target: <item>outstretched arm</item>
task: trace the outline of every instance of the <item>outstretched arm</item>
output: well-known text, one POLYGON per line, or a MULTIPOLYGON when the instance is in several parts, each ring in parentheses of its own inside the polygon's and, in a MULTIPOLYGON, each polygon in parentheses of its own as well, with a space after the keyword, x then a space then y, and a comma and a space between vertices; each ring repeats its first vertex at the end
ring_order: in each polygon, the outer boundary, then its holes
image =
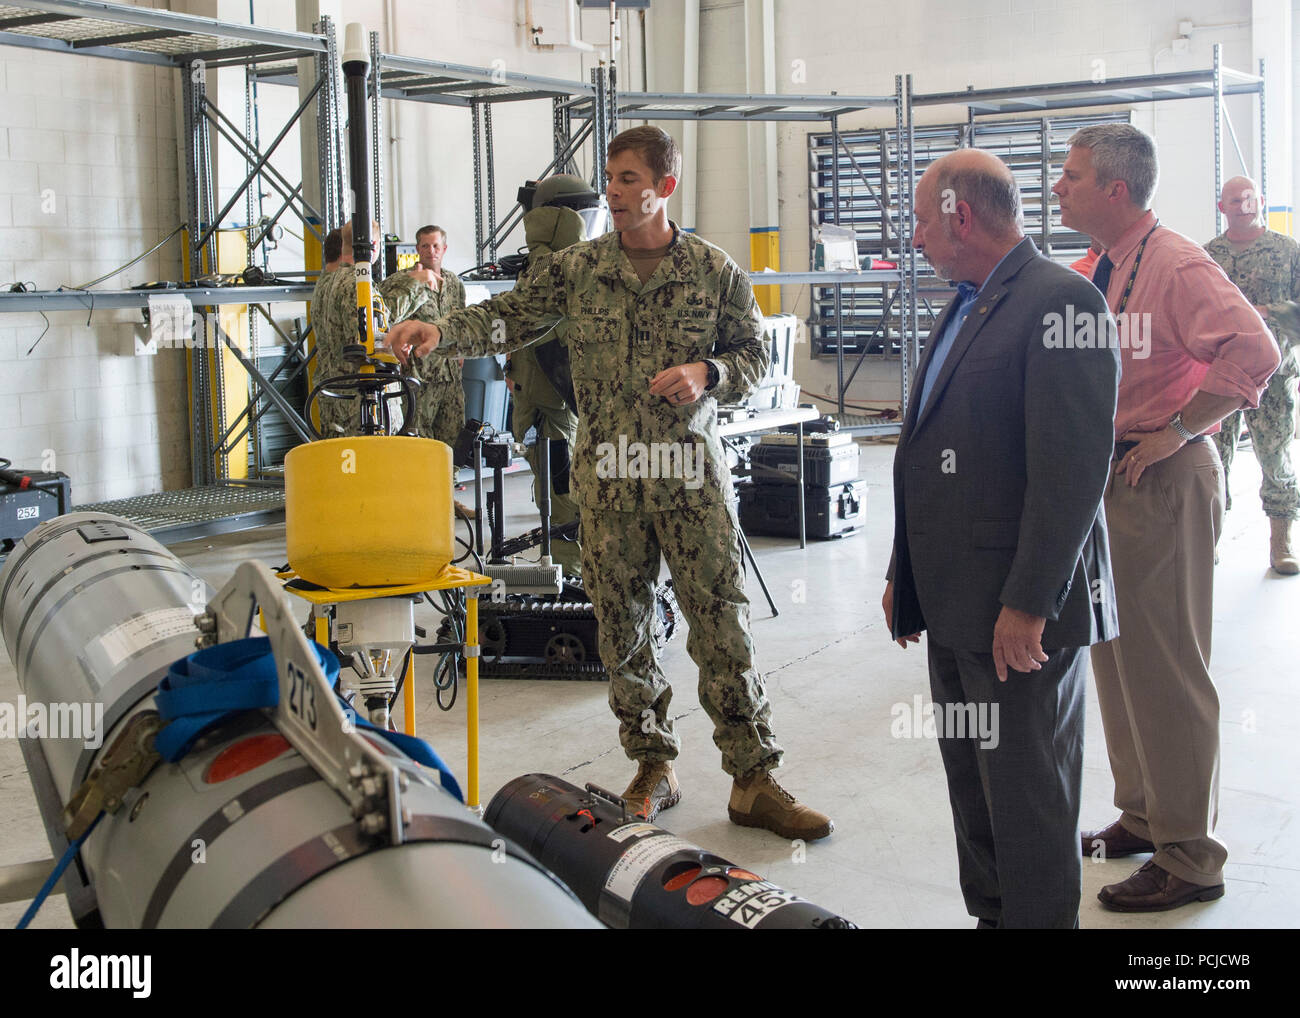
POLYGON ((411 355, 422 356, 436 350, 444 356, 473 357, 512 352, 542 338, 565 316, 567 291, 562 263, 553 258, 544 271, 520 280, 513 290, 476 305, 458 310, 444 317, 435 325, 412 321, 404 322, 390 330, 387 336, 388 346, 404 365, 411 355))

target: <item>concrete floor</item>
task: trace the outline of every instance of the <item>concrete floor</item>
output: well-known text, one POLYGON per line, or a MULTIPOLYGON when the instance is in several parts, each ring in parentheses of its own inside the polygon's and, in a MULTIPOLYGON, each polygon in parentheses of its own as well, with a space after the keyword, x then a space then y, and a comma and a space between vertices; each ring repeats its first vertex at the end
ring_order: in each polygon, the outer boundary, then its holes
MULTIPOLYGON (((678 765, 683 801, 661 817, 662 826, 868 928, 972 928, 958 891, 954 838, 940 756, 932 740, 891 737, 892 708, 928 691, 924 649, 901 650, 888 641, 879 605, 892 530, 891 444, 866 443, 860 447, 870 520, 864 532, 836 542, 813 542, 802 552, 793 540, 754 538, 754 551, 782 614, 773 619, 752 576, 755 642, 774 708, 774 731, 787 752, 779 778, 795 795, 835 817, 837 832, 800 853, 774 835, 735 827, 725 816, 730 779, 721 771, 682 635, 669 644, 662 664, 678 687, 672 708, 684 746, 678 765)), ((1300 736, 1300 578, 1280 578, 1267 569, 1267 523, 1258 506, 1258 464, 1244 449, 1232 476, 1236 507, 1227 520, 1217 578, 1213 670, 1222 701, 1222 770, 1219 835, 1229 845, 1226 898, 1164 914, 1131 917, 1105 911, 1095 899, 1100 886, 1124 879, 1143 859, 1085 863, 1081 925, 1092 928, 1289 927, 1300 925, 1300 839, 1296 831, 1300 736)), ((621 791, 634 770, 620 749, 604 683, 484 681, 482 692, 482 786, 484 803, 503 783, 529 770, 621 791)), ((49 856, 16 741, 0 741, 0 866, 49 856)), ((283 526, 176 546, 175 551, 209 581, 219 585, 248 556, 278 565, 285 559, 283 526)), ((1095 696, 1089 689, 1082 822, 1087 828, 1113 820, 1112 787, 1095 696)), ((426 685, 417 688, 418 728, 465 781, 464 696, 449 714, 438 710, 426 685)), ((509 534, 532 525, 526 475, 508 478, 509 534)), ((71 920, 61 897, 48 901, 34 926, 68 927, 71 920)), ((13 701, 18 691, 8 656, 0 656, 0 701, 13 701)), ((24 906, 0 904, 0 927, 13 926, 24 906)))

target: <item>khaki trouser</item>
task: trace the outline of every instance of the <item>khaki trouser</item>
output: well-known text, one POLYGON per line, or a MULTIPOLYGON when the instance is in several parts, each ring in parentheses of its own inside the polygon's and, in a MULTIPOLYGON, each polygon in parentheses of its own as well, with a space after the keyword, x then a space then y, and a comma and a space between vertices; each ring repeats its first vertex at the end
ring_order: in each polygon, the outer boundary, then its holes
POLYGON ((1224 497, 1220 459, 1213 443, 1200 440, 1146 469, 1135 489, 1122 477, 1112 476, 1105 498, 1120 631, 1118 639, 1092 647, 1092 660, 1121 823, 1131 833, 1156 844, 1155 863, 1181 879, 1206 886, 1221 883, 1227 848, 1211 834, 1217 822, 1219 763, 1219 700, 1209 672, 1212 623, 1214 548, 1222 525, 1224 497))

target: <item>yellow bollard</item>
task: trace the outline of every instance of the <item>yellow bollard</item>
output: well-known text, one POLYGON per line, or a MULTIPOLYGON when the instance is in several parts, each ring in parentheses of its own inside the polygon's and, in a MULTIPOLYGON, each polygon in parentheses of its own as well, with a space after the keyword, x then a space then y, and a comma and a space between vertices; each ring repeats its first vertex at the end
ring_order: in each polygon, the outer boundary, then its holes
POLYGON ((467 591, 466 635, 467 653, 467 728, 468 754, 468 806, 475 811, 479 809, 479 761, 478 740, 479 736, 478 663, 478 598, 467 591))

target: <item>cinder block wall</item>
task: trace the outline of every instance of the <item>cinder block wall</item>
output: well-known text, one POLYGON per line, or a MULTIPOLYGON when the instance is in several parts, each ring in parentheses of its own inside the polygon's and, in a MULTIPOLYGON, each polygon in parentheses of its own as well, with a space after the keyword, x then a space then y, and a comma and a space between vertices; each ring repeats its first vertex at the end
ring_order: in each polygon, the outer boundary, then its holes
MULTIPOLYGON (((0 285, 26 281, 43 290, 82 285, 147 250, 180 221, 173 70, 3 46, 0 56, 0 285)), ((59 469, 71 476, 74 503, 84 503, 185 486, 190 478, 183 351, 168 350, 153 356, 136 356, 136 336, 145 336, 140 312, 91 310, 89 297, 86 310, 48 313, 48 323, 36 313, 0 313, 0 453, 22 467, 59 469)), ((176 278, 181 248, 178 237, 150 258, 101 285, 116 288, 158 278, 176 278)))

